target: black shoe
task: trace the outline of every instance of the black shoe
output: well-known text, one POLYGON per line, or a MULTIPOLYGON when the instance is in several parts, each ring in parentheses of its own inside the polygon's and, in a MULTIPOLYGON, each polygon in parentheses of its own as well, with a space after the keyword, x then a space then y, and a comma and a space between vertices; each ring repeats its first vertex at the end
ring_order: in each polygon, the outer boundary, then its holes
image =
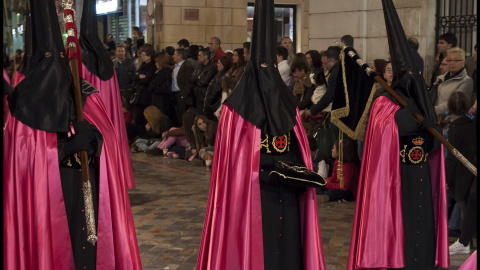
POLYGON ((451 237, 460 237, 461 232, 459 231, 461 230, 455 229, 450 229, 449 227, 448 232, 448 236, 451 237))

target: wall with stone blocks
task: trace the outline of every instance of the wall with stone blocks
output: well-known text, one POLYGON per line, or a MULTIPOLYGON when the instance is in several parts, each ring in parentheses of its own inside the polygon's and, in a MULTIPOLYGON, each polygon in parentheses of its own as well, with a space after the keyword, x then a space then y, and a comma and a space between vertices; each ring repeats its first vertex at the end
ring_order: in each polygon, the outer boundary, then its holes
MULTIPOLYGON (((216 36, 220 38, 222 42, 221 46, 224 50, 241 48, 247 37, 247 6, 249 2, 254 2, 254 0, 156 0, 155 21, 155 41, 157 50, 169 46, 177 47, 177 42, 183 38, 189 39, 189 43, 206 46, 212 36, 216 36), (185 20, 185 9, 199 9, 199 14, 198 21, 185 20)), ((305 51, 308 47, 308 37, 309 33, 308 28, 309 18, 308 7, 308 0, 276 0, 274 4, 293 4, 297 5, 297 38, 301 41, 297 43, 297 51, 305 51)))
MULTIPOLYGON (((361 57, 369 63, 378 58, 388 59, 388 45, 381 0, 343 0, 339 1, 327 0, 310 0, 309 11, 309 48, 319 50, 323 50, 330 46, 334 45, 334 39, 338 40, 344 35, 349 34, 354 37, 354 46, 359 53, 361 57)), ((435 0, 393 0, 406 35, 414 37, 418 39, 420 44, 419 53, 424 59, 427 77, 432 67, 435 50, 435 0)))

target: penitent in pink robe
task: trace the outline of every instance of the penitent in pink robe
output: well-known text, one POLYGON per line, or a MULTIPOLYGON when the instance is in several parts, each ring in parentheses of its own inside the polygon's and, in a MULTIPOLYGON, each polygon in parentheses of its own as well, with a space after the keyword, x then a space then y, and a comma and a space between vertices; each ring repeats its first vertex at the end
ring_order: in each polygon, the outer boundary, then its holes
MULTIPOLYGON (((61 184, 57 148, 57 134, 30 128, 8 114, 3 141, 4 150, 3 155, 3 269, 28 270, 32 269, 49 270, 63 270, 74 269, 74 262, 61 184)), ((83 112, 86 120, 97 127, 104 137, 99 164, 99 202, 97 234, 98 235, 96 269, 108 269, 125 270, 142 269, 131 208, 124 180, 125 172, 119 160, 121 154, 113 127, 98 93, 92 93, 87 99, 83 112)))
MULTIPOLYGON (((229 104, 225 103, 222 107, 222 112, 218 127, 212 169, 210 190, 196 270, 264 270, 262 220, 259 175, 261 130, 241 117, 229 104)), ((306 193, 299 195, 299 200, 301 220, 305 270, 324 270, 325 266, 318 215, 315 189, 309 187, 306 193)), ((297 138, 303 160, 307 168, 312 169, 312 163, 308 141, 297 110, 296 124, 293 129, 297 138)))
MULTIPOLYGON (((374 103, 371 110, 365 137, 365 143, 358 187, 357 198, 347 270, 370 269, 402 268, 405 264, 404 255, 404 239, 400 166, 400 152, 398 130, 394 116, 399 107, 387 97, 381 95, 374 103)), ((429 158, 431 173, 432 193, 436 235, 436 254, 435 265, 439 267, 448 268, 449 264, 446 196, 446 186, 443 156, 443 146, 440 149, 430 154, 429 158)))

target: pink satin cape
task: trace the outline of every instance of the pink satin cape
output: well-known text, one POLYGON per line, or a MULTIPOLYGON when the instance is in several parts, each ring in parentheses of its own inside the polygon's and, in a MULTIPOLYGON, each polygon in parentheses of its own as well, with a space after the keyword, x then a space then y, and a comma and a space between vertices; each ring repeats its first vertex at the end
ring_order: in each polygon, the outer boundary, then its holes
MULTIPOLYGON (((260 145, 261 130, 242 118, 229 104, 225 103, 222 107, 222 111, 217 132, 215 151, 213 160, 209 196, 196 270, 264 270, 262 220, 259 179, 260 145)), ((302 230, 302 239, 305 250, 305 270, 321 270, 325 269, 315 190, 310 187, 307 192, 299 196, 302 230)), ((297 137, 303 160, 308 168, 313 169, 308 141, 297 110, 296 124, 294 131, 297 137)))
MULTIPOLYGON (((7 120, 7 124, 4 136, 4 146, 3 159, 4 163, 3 182, 3 249, 4 269, 26 269, 55 270, 74 269, 73 257, 66 216, 59 170, 56 133, 50 133, 30 128, 10 115, 7 120)), ((117 161, 120 153, 112 123, 106 116, 106 111, 98 94, 94 93, 89 96, 84 108, 84 118, 96 126, 103 135, 103 144, 99 164, 99 206, 97 236, 97 269, 142 269, 131 209, 127 192, 124 182, 124 171, 117 161)))
POLYGON ((83 78, 98 90, 104 104, 107 112, 113 124, 118 141, 118 144, 120 148, 120 161, 125 169, 125 178, 127 188, 135 188, 135 183, 134 179, 132 161, 131 161, 127 135, 126 130, 120 93, 116 74, 114 69, 114 75, 108 81, 103 81, 93 73, 88 70, 86 66, 82 62, 82 72, 81 77, 83 78))
MULTIPOLYGON (((362 269, 373 269, 400 268, 404 267, 404 241, 400 165, 399 142, 398 131, 394 116, 399 107, 388 98, 381 96, 375 101, 371 110, 365 138, 365 142, 357 194, 357 198, 347 270, 362 269)), ((445 170, 443 160, 443 147, 441 149, 430 154, 429 159, 431 171, 433 202, 437 246, 435 264, 440 267, 449 268, 449 262, 445 170)))
POLYGON ((470 270, 477 269, 477 250, 475 250, 467 260, 463 263, 459 269, 460 270, 470 270))

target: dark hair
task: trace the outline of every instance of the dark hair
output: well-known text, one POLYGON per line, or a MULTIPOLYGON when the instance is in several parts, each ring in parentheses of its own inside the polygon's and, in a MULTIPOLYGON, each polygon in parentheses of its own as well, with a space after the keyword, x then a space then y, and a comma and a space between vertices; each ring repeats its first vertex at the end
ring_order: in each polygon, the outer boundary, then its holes
POLYGON ((186 48, 190 46, 190 44, 188 40, 186 39, 180 39, 182 40, 178 41, 177 45, 182 46, 184 46, 186 48))
POLYGON ((312 66, 315 68, 320 68, 322 66, 321 55, 317 50, 310 50, 305 53, 305 55, 311 54, 310 55, 310 56, 312 59, 312 66))
POLYGON ((160 54, 155 57, 155 62, 159 64, 160 69, 167 67, 169 68, 173 68, 174 63, 173 59, 170 55, 166 54, 160 54))
POLYGON ((168 55, 173 56, 174 52, 175 52, 175 48, 172 46, 167 46, 165 49, 165 51, 168 55))
POLYGON ((234 50, 235 53, 236 51, 239 57, 238 62, 235 64, 233 64, 234 68, 235 69, 239 67, 245 66, 246 62, 244 57, 244 53, 243 48, 238 48, 234 50))
POLYGON ((448 32, 443 34, 439 37, 439 40, 443 40, 449 44, 453 45, 452 46, 452 48, 457 46, 457 37, 452 33, 448 32))
POLYGON ((288 51, 285 47, 281 46, 277 47, 276 55, 279 56, 280 56, 284 59, 282 60, 287 60, 288 56, 288 51))
POLYGON ((129 45, 131 45, 133 41, 131 38, 126 38, 125 43, 129 45))
POLYGON ((211 58, 211 53, 209 49, 207 48, 202 48, 204 49, 200 49, 199 52, 203 52, 201 53, 205 56, 206 55, 208 60, 209 59, 211 58))
POLYGON ((181 48, 178 48, 174 50, 176 51, 178 55, 181 55, 183 60, 186 60, 187 58, 187 51, 185 49, 181 48))
POLYGON ((143 33, 140 29, 139 27, 132 27, 132 30, 136 31, 139 35, 140 36, 144 35, 143 34, 143 33))
POLYGON ((320 86, 325 84, 325 85, 327 84, 324 72, 322 71, 321 71, 317 73, 315 77, 315 82, 317 86, 320 86))
MULTIPOLYGON (((357 150, 357 145, 354 140, 346 136, 344 136, 342 140, 343 163, 356 162, 358 161, 357 150)), ((339 150, 339 140, 335 140, 334 144, 337 150, 338 155, 340 155, 341 154, 339 150)))
POLYGON ((296 69, 300 70, 304 70, 307 74, 310 71, 307 60, 305 54, 301 53, 296 53, 293 58, 291 63, 290 66, 291 73, 294 73, 296 69))
POLYGON ((469 99, 464 93, 459 91, 454 91, 450 96, 447 103, 448 110, 450 114, 461 116, 468 112, 468 111, 470 107, 470 103, 469 99))
POLYGON ((145 52, 146 55, 151 57, 153 58, 155 54, 155 49, 154 51, 153 45, 149 44, 150 43, 145 43, 141 48, 139 52, 140 55, 141 52, 145 52))
POLYGON ((16 52, 16 54, 20 54, 23 53, 22 49, 17 49, 16 52))
POLYGON ((249 51, 250 51, 251 42, 244 42, 243 44, 243 48, 246 48, 248 52, 249 51))
POLYGON ((198 60, 198 53, 200 49, 199 48, 197 45, 191 45, 187 50, 186 48, 187 54, 187 58, 191 58, 195 60, 198 60))
POLYGON ((354 44, 354 40, 352 36, 350 35, 345 35, 341 37, 341 42, 348 47, 349 47, 353 48, 354 44))
POLYGON ((228 71, 232 66, 232 61, 231 57, 225 55, 225 56, 220 57, 219 60, 224 67, 224 71, 228 71))
POLYGON ((381 78, 384 80, 386 80, 385 79, 383 75, 385 71, 385 66, 386 68, 387 61, 383 59, 376 59, 373 61, 373 65, 375 69, 376 74, 381 78))
POLYGON ((308 64, 306 62, 302 61, 298 61, 294 62, 292 60, 291 68, 291 72, 293 73, 297 70, 304 70, 306 74, 307 73, 309 72, 308 64))
POLYGON ((340 60, 339 59, 339 53, 340 53, 335 47, 337 46, 330 46, 323 54, 322 56, 324 56, 328 59, 334 59, 336 61, 340 60))
POLYGON ((417 39, 413 37, 409 37, 407 40, 408 45, 411 50, 418 51, 419 47, 419 44, 417 39))

